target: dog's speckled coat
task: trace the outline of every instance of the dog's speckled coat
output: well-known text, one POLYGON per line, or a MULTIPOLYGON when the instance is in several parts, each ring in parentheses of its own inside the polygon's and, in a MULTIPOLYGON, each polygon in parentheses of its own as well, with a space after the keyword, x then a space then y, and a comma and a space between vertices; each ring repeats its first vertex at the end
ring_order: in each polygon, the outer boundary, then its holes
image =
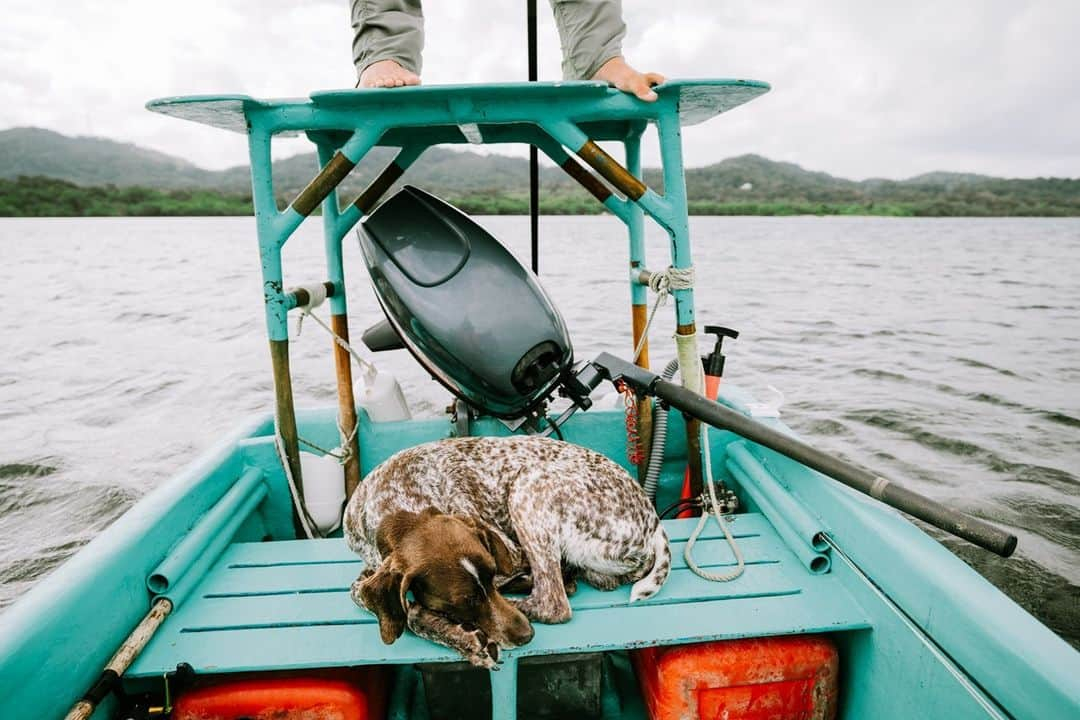
POLYGON ((537 436, 475 437, 442 440, 403 450, 384 462, 365 478, 345 509, 344 536, 350 548, 361 555, 369 568, 377 568, 383 560, 375 541, 381 520, 398 511, 420 512, 427 508, 484 523, 495 531, 521 561, 521 571, 532 571, 532 593, 517 605, 528 618, 553 624, 570 620, 571 611, 563 581, 562 567, 567 567, 595 587, 609 591, 624 583, 634 583, 630 600, 647 598, 660 590, 671 568, 667 536, 655 511, 641 488, 620 466, 600 454, 577 445, 537 436))

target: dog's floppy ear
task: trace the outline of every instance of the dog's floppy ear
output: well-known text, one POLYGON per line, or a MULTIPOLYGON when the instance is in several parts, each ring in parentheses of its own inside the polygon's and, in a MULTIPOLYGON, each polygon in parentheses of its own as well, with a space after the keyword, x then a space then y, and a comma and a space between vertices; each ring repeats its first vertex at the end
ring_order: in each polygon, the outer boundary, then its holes
POLYGON ((387 557, 393 552, 408 533, 419 526, 423 520, 439 514, 437 510, 429 507, 418 513, 401 510, 391 513, 380 522, 376 534, 376 546, 381 556, 387 557))
POLYGON ((386 644, 392 644, 403 632, 406 624, 407 604, 406 595, 413 578, 413 573, 403 572, 393 555, 385 558, 379 569, 360 582, 359 595, 363 606, 376 615, 379 625, 381 639, 386 644))
POLYGON ((502 536, 485 523, 473 518, 460 518, 474 530, 478 538, 495 560, 497 574, 507 576, 512 574, 520 569, 521 561, 520 552, 514 550, 503 540, 502 536))

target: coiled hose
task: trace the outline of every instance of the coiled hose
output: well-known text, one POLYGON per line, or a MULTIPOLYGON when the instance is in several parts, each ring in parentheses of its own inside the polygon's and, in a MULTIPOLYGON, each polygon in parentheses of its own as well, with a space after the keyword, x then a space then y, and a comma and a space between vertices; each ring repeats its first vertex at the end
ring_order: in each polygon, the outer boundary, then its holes
MULTIPOLYGON (((650 501, 655 501, 659 477, 662 464, 666 439, 668 422, 668 412, 664 411, 655 416, 653 427, 653 435, 649 460, 643 487, 650 501)), ((665 367, 662 373, 662 379, 671 381, 679 367, 679 362, 677 358, 673 358, 665 367)))

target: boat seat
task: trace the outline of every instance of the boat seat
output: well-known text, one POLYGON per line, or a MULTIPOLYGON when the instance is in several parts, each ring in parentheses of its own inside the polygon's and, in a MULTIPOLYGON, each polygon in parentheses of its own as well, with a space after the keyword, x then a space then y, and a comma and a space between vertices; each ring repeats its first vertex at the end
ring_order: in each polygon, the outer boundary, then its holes
MULTIPOLYGON (((378 664, 457 661, 461 658, 449 650, 407 632, 391 646, 381 643, 375 616, 353 604, 348 592, 363 563, 338 539, 231 544, 184 603, 177 608, 126 674, 131 678, 159 677, 186 662, 199 674, 378 664)), ((611 592, 600 592, 581 581, 572 599, 573 619, 564 625, 536 625, 536 637, 527 645, 505 653, 516 656, 604 650, 741 637, 862 629, 870 626, 866 614, 833 575, 812 575, 787 548, 764 516, 751 513, 738 515, 732 527, 746 561, 745 574, 730 583, 714 583, 698 577, 686 567, 682 551, 697 519, 664 521, 672 543, 673 570, 664 588, 655 597, 630 605, 628 585, 611 592)), ((711 521, 695 547, 695 561, 718 573, 735 562, 720 529, 711 521)))

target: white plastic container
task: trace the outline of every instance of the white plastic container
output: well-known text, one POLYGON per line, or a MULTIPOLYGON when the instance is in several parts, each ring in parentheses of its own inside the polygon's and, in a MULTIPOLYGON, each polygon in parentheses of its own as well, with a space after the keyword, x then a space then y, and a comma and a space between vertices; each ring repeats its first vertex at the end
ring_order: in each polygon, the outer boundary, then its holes
POLYGON ((405 397, 397 380, 390 372, 379 371, 370 374, 365 373, 358 379, 354 388, 354 394, 358 407, 363 408, 372 422, 386 422, 412 419, 405 397))
POLYGON ((322 455, 301 451, 300 460, 304 492, 304 500, 309 515, 323 535, 340 526, 345 499, 344 470, 336 458, 330 455, 322 455))

